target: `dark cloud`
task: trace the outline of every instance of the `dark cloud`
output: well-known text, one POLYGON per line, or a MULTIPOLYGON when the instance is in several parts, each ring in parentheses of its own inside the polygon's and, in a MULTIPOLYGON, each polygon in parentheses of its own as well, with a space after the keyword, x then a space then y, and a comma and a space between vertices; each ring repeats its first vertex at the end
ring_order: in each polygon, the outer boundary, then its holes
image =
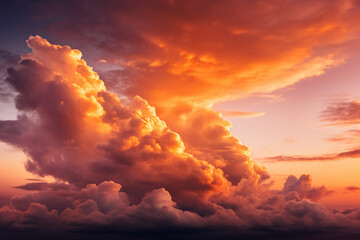
POLYGON ((25 116, 19 116, 20 121, 18 120, 5 120, 1 121, 0 128, 0 139, 5 142, 11 143, 15 145, 16 145, 16 138, 20 136, 25 129, 26 129, 27 119, 25 116))
POLYGON ((360 187, 354 186, 349 186, 345 188, 346 190, 351 191, 359 191, 360 189, 360 187))
POLYGON ((179 100, 193 102, 212 101, 237 96, 242 96, 257 92, 268 92, 294 83, 304 78, 321 74, 324 70, 341 62, 344 56, 340 49, 346 49, 345 43, 357 39, 359 28, 358 20, 359 6, 353 1, 337 1, 331 2, 319 0, 315 3, 311 1, 240 1, 226 0, 220 5, 215 1, 177 1, 158 0, 150 2, 142 0, 132 1, 96 1, 91 2, 79 1, 64 4, 51 1, 39 1, 34 4, 34 15, 43 22, 53 19, 44 30, 59 42, 81 49, 96 68, 108 73, 101 76, 105 81, 110 80, 112 88, 117 85, 117 92, 128 96, 140 95, 158 108, 162 106, 164 112, 169 104, 179 100))
POLYGON ((13 53, 9 51, 3 50, 0 49, 0 101, 7 102, 9 102, 11 98, 13 98, 15 94, 13 90, 10 86, 5 80, 7 76, 7 68, 17 65, 17 63, 20 59, 20 55, 13 53))
POLYGON ((0 207, 4 206, 4 205, 8 204, 11 197, 11 196, 4 195, 0 195, 0 207))
MULTIPOLYGON (((162 188, 154 190, 146 194, 139 204, 130 204, 127 194, 121 191, 121 185, 113 182, 104 182, 98 185, 91 184, 82 189, 69 188, 65 190, 57 188, 45 190, 19 197, 13 197, 10 205, 0 208, 0 220, 2 227, 21 229, 25 228, 36 229, 46 224, 50 228, 56 229, 63 228, 73 231, 80 231, 85 232, 103 229, 125 233, 129 231, 163 231, 163 229, 187 231, 196 231, 200 234, 216 228, 219 235, 253 233, 262 235, 271 229, 276 229, 280 232, 289 230, 300 231, 307 228, 311 233, 311 229, 319 228, 323 230, 330 227, 345 227, 341 220, 354 215, 353 211, 332 213, 322 205, 311 201, 306 198, 312 190, 310 184, 308 176, 304 175, 292 182, 288 180, 282 191, 261 199, 250 195, 246 197, 238 195, 229 197, 228 200, 235 200, 238 204, 236 208, 225 208, 218 204, 216 210, 212 215, 201 216, 194 212, 179 210, 168 191, 162 188), (295 193, 304 198, 289 198, 289 193, 295 193)), ((321 188, 314 188, 315 192, 321 188)))
POLYGON ((56 190, 62 189, 65 190, 69 189, 71 187, 67 184, 63 183, 56 183, 38 182, 34 182, 32 183, 28 183, 24 185, 17 186, 13 187, 16 188, 31 191, 37 191, 49 189, 56 190))
MULTIPOLYGON (((28 159, 25 164, 27 170, 40 176, 53 176, 57 181, 53 183, 33 182, 16 187, 31 192, 25 195, 12 197, 7 205, 0 208, 0 224, 3 229, 24 231, 24 229, 37 230, 45 227, 51 230, 77 231, 108 230, 121 232, 134 231, 163 231, 169 229, 204 232, 208 229, 218 229, 222 232, 233 228, 235 233, 271 231, 309 231, 313 229, 346 228, 356 231, 359 224, 348 214, 338 212, 334 214, 316 201, 330 192, 324 187, 313 187, 309 175, 303 175, 298 178, 289 176, 282 191, 273 191, 265 181, 269 176, 266 169, 252 161, 249 149, 229 132, 230 122, 222 119, 220 114, 202 105, 185 104, 174 107, 172 116, 164 114, 173 124, 171 128, 157 116, 155 108, 139 96, 122 101, 114 94, 108 91, 96 72, 81 58, 81 52, 66 46, 53 45, 37 35, 26 42, 34 51, 23 56, 18 66, 9 69, 7 81, 18 92, 15 100, 19 114, 17 120, 0 121, 0 140, 20 148, 27 154, 28 159)), ((344 158, 358 154, 357 150, 339 154, 344 158)))
POLYGON ((284 188, 282 190, 285 194, 287 198, 292 199, 302 199, 307 198, 315 201, 331 193, 331 192, 326 189, 325 186, 317 187, 315 188, 311 186, 311 180, 310 175, 302 175, 298 178, 294 177, 296 176, 289 176, 284 184, 284 188))

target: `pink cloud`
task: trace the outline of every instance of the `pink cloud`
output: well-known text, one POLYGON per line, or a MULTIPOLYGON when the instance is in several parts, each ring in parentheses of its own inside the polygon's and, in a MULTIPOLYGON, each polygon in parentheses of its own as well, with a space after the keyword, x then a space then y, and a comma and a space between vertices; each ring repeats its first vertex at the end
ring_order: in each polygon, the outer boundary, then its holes
MULTIPOLYGON (((180 206, 190 207, 196 205, 208 208, 206 202, 200 203, 219 191, 225 191, 231 185, 220 168, 216 168, 204 158, 197 158, 186 151, 181 137, 156 116, 155 109, 140 97, 134 97, 126 107, 117 96, 106 91, 104 84, 81 57, 81 53, 66 46, 52 45, 45 40, 37 36, 28 39, 28 45, 33 48, 33 52, 23 56, 19 68, 10 68, 8 82, 17 90, 16 104, 20 114, 18 120, 1 122, 2 140, 22 148, 30 157, 26 164, 26 169, 41 176, 48 175, 81 186, 91 183, 98 183, 108 180, 113 180, 121 183, 133 201, 139 201, 145 193, 155 188, 166 187, 180 206), (180 174, 176 169, 182 169, 180 174)), ((241 178, 256 174, 247 155, 241 165, 248 173, 241 178)), ((219 132, 208 132, 221 138, 222 126, 218 125, 219 132)))
POLYGON ((328 106, 321 114, 321 120, 329 122, 334 125, 350 125, 359 124, 360 122, 360 102, 355 100, 351 100, 353 101, 336 102, 328 106))
POLYGON ((297 161, 331 161, 344 159, 351 158, 358 158, 360 155, 360 151, 359 147, 354 149, 337 153, 320 155, 310 156, 297 155, 289 156, 281 156, 283 155, 278 156, 263 158, 263 160, 270 162, 275 162, 290 161, 288 162, 297 161))
MULTIPOLYGON (((315 3, 311 2, 253 1, 249 2, 227 1, 220 6, 214 1, 208 2, 159 1, 155 3, 126 1, 120 3, 116 1, 83 3, 75 3, 70 12, 60 4, 46 3, 37 6, 40 10, 45 9, 55 14, 67 13, 66 17, 49 25, 47 31, 61 40, 64 36, 77 47, 89 52, 94 63, 100 61, 112 64, 112 68, 102 75, 106 82, 120 93, 129 96, 140 95, 158 108, 162 106, 165 108, 179 100, 191 102, 213 101, 248 95, 255 92, 269 92, 295 83, 304 78, 320 75, 326 70, 343 62, 347 52, 338 49, 346 49, 345 44, 358 38, 359 27, 358 20, 359 6, 353 1, 330 2, 320 0, 315 3), (88 11, 89 7, 98 11, 88 11)), ((41 13, 36 16, 41 19, 41 13)))
POLYGON ((286 195, 287 198, 292 199, 302 199, 306 198, 315 201, 331 193, 331 192, 326 189, 325 186, 317 187, 315 188, 311 186, 311 180, 310 175, 302 175, 298 178, 294 177, 296 176, 289 176, 284 184, 284 188, 282 190, 286 195))
POLYGON ((81 53, 66 46, 53 45, 38 36, 28 39, 28 44, 33 50, 30 54, 23 55, 18 67, 9 69, 8 81, 17 92, 16 101, 19 116, 17 120, 0 122, 0 140, 20 148, 27 154, 26 170, 41 176, 53 176, 58 182, 50 183, 36 181, 17 187, 22 189, 31 190, 30 194, 12 197, 9 203, 0 209, 0 222, 2 226, 11 229, 40 228, 46 224, 55 229, 85 230, 106 227, 124 231, 128 229, 162 229, 166 228, 203 229, 218 227, 245 230, 278 228, 282 230, 318 227, 327 228, 332 226, 343 227, 342 218, 352 222, 348 226, 359 226, 347 213, 333 214, 321 204, 314 202, 330 192, 324 187, 312 187, 309 175, 298 177, 289 176, 282 191, 273 191, 265 181, 269 176, 266 169, 252 161, 249 149, 230 133, 231 123, 221 118, 220 114, 202 105, 193 104, 175 105, 173 115, 164 115, 167 120, 173 123, 171 128, 157 116, 155 108, 139 96, 122 101, 114 94, 108 91, 98 75, 81 58, 81 53))

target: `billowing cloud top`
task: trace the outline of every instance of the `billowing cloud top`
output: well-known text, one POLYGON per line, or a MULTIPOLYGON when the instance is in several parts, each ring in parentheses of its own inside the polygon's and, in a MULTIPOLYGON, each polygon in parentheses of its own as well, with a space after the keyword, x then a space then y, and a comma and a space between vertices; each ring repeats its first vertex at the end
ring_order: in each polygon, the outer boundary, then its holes
POLYGON ((213 112, 196 113, 195 121, 191 127, 193 132, 196 126, 200 132, 192 144, 196 150, 196 157, 185 150, 184 142, 178 134, 170 130, 165 123, 156 116, 155 109, 137 95, 125 107, 117 96, 108 92, 97 74, 81 58, 81 53, 66 46, 52 45, 37 35, 26 42, 34 51, 23 56, 19 68, 10 68, 7 81, 17 90, 16 105, 20 112, 19 119, 15 121, 3 121, 1 138, 23 149, 30 157, 26 164, 26 169, 41 176, 50 175, 56 178, 79 186, 111 180, 121 183, 131 199, 138 200, 147 192, 155 188, 166 187, 180 206, 196 207, 196 202, 201 202, 220 192, 227 192, 232 184, 236 185, 243 178, 250 178, 254 181, 259 181, 267 175, 261 168, 255 167, 249 155, 249 150, 227 132, 226 122, 222 120, 217 124, 211 123, 210 115, 216 122, 221 116, 213 112), (225 144, 234 148, 214 156, 210 152, 200 152, 202 147, 210 137, 215 145, 225 144), (205 117, 209 119, 206 123, 196 123, 205 117), (204 124, 209 130, 204 131, 199 127, 204 124), (227 158, 221 154, 228 154, 227 158))
POLYGON ((288 178, 282 191, 273 191, 263 181, 269 177, 265 169, 251 161, 250 150, 229 133, 230 123, 222 119, 219 113, 203 107, 192 109, 193 105, 183 106, 186 114, 172 124, 176 127, 184 127, 180 135, 172 130, 156 114, 155 109, 139 96, 122 101, 114 94, 107 91, 103 82, 81 57, 81 53, 66 46, 53 45, 39 36, 31 37, 27 42, 32 52, 23 56, 17 68, 9 68, 7 82, 17 91, 16 106, 19 112, 18 119, 11 121, 0 121, 0 139, 22 149, 27 155, 26 170, 41 176, 54 176, 56 183, 36 182, 17 187, 36 193, 10 199, 10 203, 0 209, 0 224, 12 228, 22 228, 28 224, 35 226, 49 224, 56 229, 64 227, 86 229, 90 226, 112 226, 119 230, 127 228, 135 229, 171 227, 199 228, 203 229, 214 226, 236 227, 237 231, 262 228, 299 229, 310 227, 358 227, 358 210, 332 213, 322 205, 313 202, 330 193, 325 187, 312 187, 310 176, 304 175, 299 178, 292 176, 288 178))
MULTIPOLYGON (((0 121, 0 140, 23 150, 27 156, 26 169, 37 176, 54 176, 55 182, 33 182, 16 187, 33 192, 23 196, 14 196, 7 205, 0 208, 0 229, 15 230, 42 228, 45 224, 52 229, 69 230, 109 229, 115 231, 166 229, 210 230, 219 229, 235 231, 266 231, 327 232, 331 229, 358 234, 360 210, 356 208, 343 211, 331 211, 317 202, 322 197, 331 194, 324 186, 312 187, 310 175, 289 176, 280 192, 270 189, 269 176, 265 168, 252 161, 249 149, 230 133, 231 123, 221 116, 254 117, 266 114, 261 112, 229 111, 212 111, 213 104, 225 100, 271 91, 291 85, 305 78, 320 75, 327 69, 342 63, 347 57, 349 43, 359 38, 360 1, 351 0, 335 1, 286 1, 278 0, 224 1, 172 0, 72 1, 66 2, 37 0, 29 2, 29 9, 41 23, 41 30, 57 42, 69 44, 83 52, 89 65, 94 66, 99 75, 83 60, 81 52, 68 46, 53 45, 39 36, 30 37, 27 44, 33 51, 22 56, 20 63, 9 52, 0 52, 0 76, 8 68, 7 81, 16 95, 17 120, 0 121)), ((324 111, 321 119, 338 125, 359 124, 359 101, 338 102, 324 111)), ((279 156, 268 160, 287 161, 330 160, 359 157, 360 149, 354 149, 324 156, 279 156)), ((8 88, 0 87, 0 97, 9 99, 8 88)))

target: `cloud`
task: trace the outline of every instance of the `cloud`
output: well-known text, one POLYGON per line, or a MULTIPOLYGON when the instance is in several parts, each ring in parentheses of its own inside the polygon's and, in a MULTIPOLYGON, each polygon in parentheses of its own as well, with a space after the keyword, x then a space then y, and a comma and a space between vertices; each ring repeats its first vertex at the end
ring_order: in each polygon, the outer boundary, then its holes
MULTIPOLYGON (((67 190, 61 189, 53 189, 19 197, 13 198, 10 205, 0 208, 0 220, 2 227, 6 226, 12 228, 21 229, 27 226, 31 228, 38 228, 46 223, 48 227, 53 228, 65 227, 72 231, 89 231, 93 229, 104 227, 118 231, 128 231, 132 229, 143 230, 147 229, 152 230, 168 228, 179 229, 198 229, 199 233, 209 231, 209 227, 226 228, 236 227, 237 230, 230 230, 241 233, 246 229, 260 228, 269 229, 275 227, 283 229, 303 229, 305 225, 310 227, 341 226, 340 220, 321 205, 306 199, 309 195, 316 198, 320 195, 312 193, 319 191, 323 192, 323 188, 312 188, 308 176, 303 175, 298 179, 292 176, 288 179, 283 191, 271 194, 263 198, 254 198, 254 196, 241 196, 236 192, 222 201, 233 201, 237 204, 231 208, 225 208, 220 205, 216 205, 216 210, 212 215, 202 216, 194 212, 179 209, 168 191, 163 188, 153 190, 145 195, 138 204, 130 204, 127 194, 121 191, 121 185, 111 181, 105 182, 98 185, 91 184, 81 189, 67 188, 67 190), (64 201, 58 201, 54 206, 54 199, 66 200, 68 206, 64 206, 64 201), (27 203, 27 205, 20 206, 17 202, 27 203), (297 194, 297 198, 289 197, 297 194)), ((345 218, 345 214, 340 215, 345 218)))
POLYGON ((296 161, 328 161, 339 160, 349 158, 356 158, 360 157, 360 148, 356 148, 351 150, 338 153, 312 156, 304 156, 300 155, 286 156, 281 156, 267 157, 262 159, 269 162, 276 162, 287 161, 291 162, 296 161))
POLYGON ((287 198, 291 199, 298 198, 302 199, 307 198, 315 201, 331 193, 331 192, 326 189, 325 186, 314 188, 311 185, 311 180, 310 175, 302 175, 298 178, 294 177, 296 176, 289 176, 284 184, 284 188, 282 190, 286 195, 287 198))
POLYGON ((14 92, 6 82, 5 79, 7 75, 6 69, 11 66, 15 66, 21 57, 17 54, 4 50, 0 49, 0 101, 4 102, 8 102, 13 96, 14 98, 14 92))
MULTIPOLYGON (((219 113, 202 104, 186 103, 174 106, 170 114, 162 113, 168 121, 172 121, 172 128, 158 117, 154 108, 145 100, 138 96, 122 100, 116 95, 107 90, 104 83, 82 58, 81 52, 67 46, 53 45, 39 36, 31 37, 27 42, 32 52, 22 56, 22 61, 15 67, 9 68, 7 82, 18 92, 15 101, 18 112, 18 120, 0 121, 0 140, 24 150, 28 158, 25 164, 27 170, 41 177, 52 176, 57 180, 53 183, 35 181, 17 187, 31 192, 25 195, 12 197, 8 204, 0 208, 0 227, 9 230, 40 229, 46 225, 50 229, 68 231, 89 231, 107 229, 123 232, 145 230, 183 229, 205 232, 209 229, 234 229, 238 232, 278 229, 283 232, 293 228, 299 231, 314 228, 344 227, 344 218, 351 222, 350 226, 355 228, 359 225, 344 213, 333 214, 316 201, 330 192, 324 187, 313 187, 309 175, 303 175, 298 178, 289 176, 282 191, 270 190, 271 184, 264 182, 270 176, 265 169, 251 160, 250 149, 229 133, 230 122, 223 119, 219 113)), ((358 154, 354 152, 341 155, 358 154)))
POLYGON ((359 7, 355 0, 330 2, 321 0, 316 2, 249 1, 241 2, 229 0, 220 5, 215 1, 205 2, 197 1, 158 1, 151 3, 144 1, 106 1, 94 1, 90 3, 76 2, 70 7, 57 3, 44 1, 37 5, 37 18, 46 20, 50 11, 55 16, 67 16, 52 22, 45 31, 61 41, 66 37, 66 41, 88 53, 93 63, 110 69, 102 72, 102 78, 120 93, 129 96, 138 95, 146 99, 159 110, 164 111, 171 105, 183 101, 194 102, 213 101, 245 96, 256 92, 265 93, 293 84, 304 78, 320 75, 326 70, 343 62, 346 57, 345 43, 357 39, 359 28, 358 19, 359 7))
POLYGON ((349 186, 345 188, 346 190, 351 191, 356 191, 360 190, 360 188, 355 186, 349 186))
POLYGON ((44 180, 36 178, 29 178, 25 180, 30 181, 36 181, 36 182, 40 181, 44 181, 44 180))
POLYGON ((165 122, 170 129, 180 135, 187 152, 199 159, 204 160, 224 172, 224 176, 234 185, 242 178, 252 175, 254 170, 265 181, 269 176, 265 169, 251 160, 249 148, 243 145, 229 132, 230 124, 210 110, 214 103, 247 96, 253 94, 268 95, 273 91, 293 84, 305 78, 321 75, 327 70, 344 62, 348 54, 347 43, 358 38, 359 28, 359 5, 353 1, 319 1, 315 3, 308 1, 275 2, 259 1, 225 1, 220 5, 215 1, 206 2, 196 1, 156 1, 152 3, 140 0, 134 1, 107 1, 75 2, 70 6, 60 3, 44 1, 36 4, 36 17, 47 21, 51 12, 52 20, 44 31, 59 43, 65 43, 82 50, 87 60, 99 74, 107 87, 121 97, 131 99, 135 96, 139 96, 156 108, 156 115, 165 122))
POLYGON ((230 117, 250 118, 258 117, 266 114, 262 112, 258 112, 240 111, 232 111, 218 110, 223 116, 230 117))
POLYGON ((328 141, 335 142, 343 142, 349 144, 357 144, 360 137, 360 130, 356 129, 351 129, 353 130, 349 130, 342 134, 328 138, 328 141))
POLYGON ((204 159, 208 162, 222 170, 227 178, 235 185, 243 178, 252 178, 254 171, 260 176, 260 180, 264 180, 270 177, 265 169, 252 161, 250 148, 241 144, 239 139, 233 136, 230 131, 231 123, 221 117, 220 113, 206 107, 189 104, 184 104, 175 108, 172 112, 164 117, 167 121, 172 123, 170 127, 180 134, 189 153, 200 159, 204 159))
POLYGON ((58 182, 53 183, 41 182, 31 182, 33 183, 28 183, 24 185, 17 186, 13 187, 16 188, 31 191, 38 191, 48 189, 54 189, 52 190, 61 189, 67 189, 69 186, 67 184, 58 182))
MULTIPOLYGON (((143 99, 137 96, 124 105, 117 96, 106 91, 104 84, 81 57, 81 53, 66 46, 53 45, 40 37, 30 37, 27 43, 34 51, 23 56, 18 68, 10 68, 7 80, 18 93, 16 97, 16 105, 19 112, 18 120, 0 121, 1 140, 21 148, 29 157, 25 165, 27 170, 41 176, 49 175, 78 186, 110 180, 120 182, 133 201, 139 201, 145 193, 155 188, 165 187, 169 191, 180 206, 191 208, 203 208, 203 211, 208 211, 213 207, 205 202, 211 195, 227 190, 232 184, 236 185, 242 178, 251 178, 255 181, 261 181, 267 177, 266 171, 252 162, 248 148, 240 144, 238 139, 232 137, 228 129, 229 123, 212 110, 201 108, 194 109, 193 116, 185 119, 192 121, 188 135, 184 134, 186 138, 193 138, 190 132, 198 127, 197 139, 191 142, 193 149, 187 152, 181 137, 156 116, 155 110, 143 99), (220 162, 219 167, 212 164, 216 160, 220 162), (182 169, 181 174, 176 170, 182 169), (210 146, 214 150, 207 150, 210 146)), ((19 187, 25 189, 46 188, 50 185, 32 183, 19 187)))
POLYGON ((330 105, 324 110, 321 113, 321 120, 324 121, 330 122, 331 125, 355 125, 360 123, 360 102, 356 100, 351 100, 353 101, 342 101, 344 102, 339 101, 334 103, 330 105))
POLYGON ((30 183, 17 187, 32 190, 29 195, 13 197, 8 205, 0 209, 0 225, 13 229, 31 229, 45 226, 74 231, 119 231, 165 229, 200 230, 217 234, 216 229, 225 229, 237 236, 245 230, 261 233, 277 230, 284 232, 295 230, 299 233, 344 228, 357 232, 356 211, 332 213, 323 206, 308 199, 316 200, 326 192, 325 188, 311 186, 309 177, 290 177, 282 192, 271 191, 264 180, 270 177, 265 169, 252 161, 249 149, 230 133, 231 124, 210 108, 214 102, 246 96, 255 93, 266 93, 295 83, 304 78, 320 75, 327 69, 342 63, 346 57, 345 43, 357 38, 359 7, 356 1, 290 1, 225 1, 220 5, 214 1, 100 1, 63 3, 51 1, 33 1, 31 10, 35 10, 33 16, 48 27, 47 32, 53 39, 82 49, 103 80, 81 58, 81 53, 66 46, 53 45, 38 37, 29 38, 28 44, 34 51, 23 57, 19 66, 10 69, 8 81, 17 92, 16 103, 19 114, 17 121, 0 121, 0 139, 24 150, 28 158, 26 170, 41 176, 52 175, 59 183, 30 183))

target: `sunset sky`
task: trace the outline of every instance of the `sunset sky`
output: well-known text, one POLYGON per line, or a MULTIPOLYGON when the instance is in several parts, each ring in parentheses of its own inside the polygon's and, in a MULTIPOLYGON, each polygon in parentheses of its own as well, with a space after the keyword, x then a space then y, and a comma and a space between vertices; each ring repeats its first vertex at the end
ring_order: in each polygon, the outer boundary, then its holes
POLYGON ((360 212, 360 0, 288 0, 221 1, 139 0, 73 1, 17 0, 1 4, 0 14, 0 230, 44 229, 44 223, 50 223, 54 231, 80 230, 85 232, 92 227, 130 231, 178 229, 204 230, 215 227, 224 233, 244 234, 274 231, 278 234, 297 232, 327 232, 333 227, 341 232, 359 234, 360 212))

